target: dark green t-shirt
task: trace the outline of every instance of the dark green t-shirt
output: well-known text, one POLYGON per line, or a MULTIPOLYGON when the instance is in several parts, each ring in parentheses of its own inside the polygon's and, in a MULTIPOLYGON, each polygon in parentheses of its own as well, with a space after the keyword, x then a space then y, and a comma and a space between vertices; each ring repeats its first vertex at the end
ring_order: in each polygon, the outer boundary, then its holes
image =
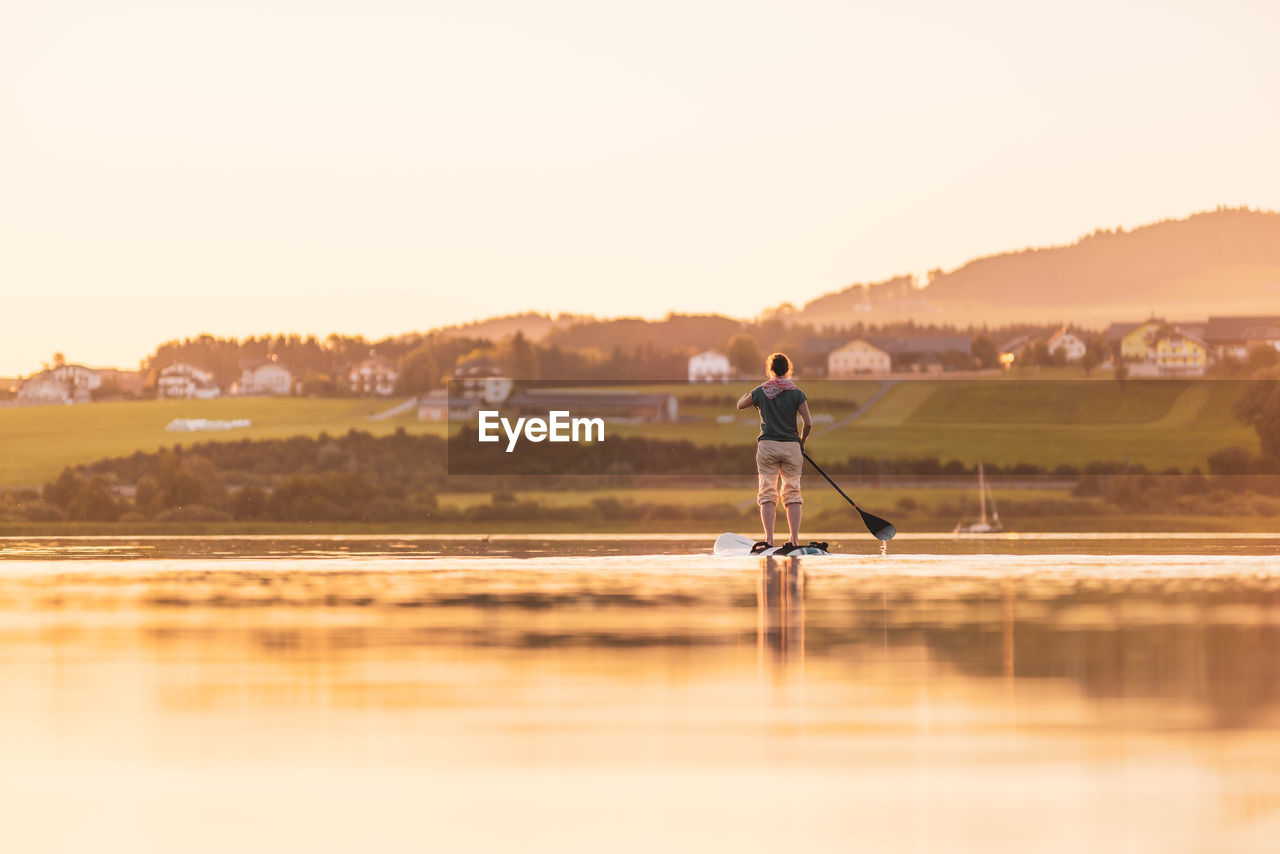
POLYGON ((783 391, 770 400, 761 387, 756 387, 751 394, 752 403, 761 411, 761 433, 757 440, 789 441, 800 442, 800 436, 797 426, 797 415, 799 408, 806 400, 804 393, 797 388, 783 391))

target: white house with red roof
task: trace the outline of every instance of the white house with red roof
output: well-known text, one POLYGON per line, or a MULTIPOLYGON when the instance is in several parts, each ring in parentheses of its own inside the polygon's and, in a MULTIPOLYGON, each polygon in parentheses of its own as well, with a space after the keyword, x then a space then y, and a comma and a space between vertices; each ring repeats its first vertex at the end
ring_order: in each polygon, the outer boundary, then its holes
POLYGON ((1050 354, 1061 352, 1066 362, 1073 363, 1080 361, 1085 355, 1087 347, 1084 341, 1063 327, 1052 335, 1047 342, 1047 349, 1050 354))

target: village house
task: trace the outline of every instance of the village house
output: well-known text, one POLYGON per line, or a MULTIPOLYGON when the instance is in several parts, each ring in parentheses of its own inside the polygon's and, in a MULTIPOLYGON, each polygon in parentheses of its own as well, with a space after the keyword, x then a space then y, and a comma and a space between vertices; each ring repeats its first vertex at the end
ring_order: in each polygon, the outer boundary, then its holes
POLYGON ((1109 348, 1122 360, 1128 362, 1147 362, 1154 363, 1156 356, 1156 346, 1160 336, 1175 328, 1179 329, 1185 334, 1204 340, 1206 324, 1192 321, 1174 323, 1168 322, 1161 318, 1154 316, 1143 322, 1112 322, 1104 333, 1104 339, 1109 348))
POLYGON ((468 377, 456 380, 451 389, 457 397, 467 400, 475 400, 491 405, 495 405, 505 402, 511 394, 514 387, 514 382, 511 378, 502 376, 488 376, 486 377, 468 377))
POLYGON ((1171 377, 1203 376, 1207 365, 1208 348, 1204 341, 1176 328, 1159 337, 1156 346, 1155 362, 1158 375, 1171 377))
POLYGON ((86 403, 92 399, 92 393, 102 385, 102 378, 98 371, 81 365, 65 364, 45 370, 23 382, 17 393, 17 402, 23 404, 53 404, 86 403))
POLYGON ((214 380, 212 373, 186 363, 176 363, 166 367, 161 371, 157 380, 157 397, 179 399, 209 399, 217 397, 221 394, 221 390, 214 380))
POLYGON ((474 418, 479 409, 485 406, 495 407, 505 402, 511 395, 514 388, 514 379, 503 375, 497 362, 487 357, 477 357, 463 361, 456 367, 447 389, 434 390, 418 398, 418 420, 437 421, 452 419, 470 420, 474 418))
POLYGON ((1069 363, 1079 362, 1085 355, 1087 348, 1085 342, 1075 335, 1067 331, 1065 327, 1052 334, 1047 342, 1047 349, 1051 355, 1061 352, 1065 361, 1069 363))
POLYGON ((449 391, 452 396, 461 399, 472 399, 482 401, 488 404, 497 404, 505 401, 511 393, 514 386, 513 378, 503 375, 501 367, 497 362, 487 357, 476 357, 460 363, 454 370, 454 376, 449 386, 449 391))
POLYGON ((482 405, 482 400, 478 397, 450 396, 445 389, 437 389, 418 397, 417 408, 418 419, 424 421, 473 420, 482 405))
POLYGON ((861 374, 878 373, 888 373, 891 368, 891 359, 888 353, 864 340, 856 339, 833 351, 828 355, 826 375, 830 378, 843 378, 861 374))
POLYGON ((46 371, 23 381, 16 395, 16 400, 19 404, 30 405, 61 404, 69 404, 73 402, 70 391, 66 385, 53 377, 50 372, 46 371))
POLYGON ((816 337, 807 339, 802 343, 796 355, 797 372, 807 377, 820 377, 826 373, 830 354, 850 340, 846 337, 816 337))
POLYGON ((1119 342, 1119 352, 1122 360, 1128 362, 1149 362, 1154 361, 1156 343, 1160 334, 1166 327, 1166 323, 1161 318, 1152 318, 1144 322, 1135 325, 1121 336, 1119 342))
POLYGON ((722 382, 730 380, 733 375, 731 363, 727 356, 712 350, 707 350, 690 357, 688 364, 688 377, 690 383, 709 382, 722 382))
POLYGON ((1202 338, 1213 356, 1220 358, 1244 359, 1252 347, 1265 346, 1280 350, 1280 316, 1209 316, 1202 338))
POLYGON ((1030 345, 1032 340, 1029 335, 1022 335, 1008 341, 999 347, 999 359, 1002 366, 1006 369, 1010 369, 1016 360, 1026 348, 1030 345))
POLYGON ((237 387, 237 393, 241 395, 286 395, 292 393, 294 386, 294 379, 290 371, 273 358, 269 360, 246 361, 241 363, 242 374, 237 387))
POLYGON ((344 380, 348 389, 356 394, 363 395, 389 396, 394 393, 399 374, 396 366, 372 353, 369 357, 351 366, 345 371, 344 380))
POLYGON ((870 343, 890 355, 893 370, 900 372, 910 371, 935 373, 944 370, 946 362, 967 356, 972 348, 968 337, 949 336, 913 336, 907 337, 868 339, 870 343))

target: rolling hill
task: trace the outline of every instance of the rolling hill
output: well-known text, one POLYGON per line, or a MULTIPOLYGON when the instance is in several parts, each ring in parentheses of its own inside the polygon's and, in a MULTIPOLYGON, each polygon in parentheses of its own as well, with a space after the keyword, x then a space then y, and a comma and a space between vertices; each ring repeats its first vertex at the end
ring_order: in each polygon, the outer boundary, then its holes
POLYGON ((934 272, 926 286, 916 288, 910 276, 867 285, 859 284, 808 302, 793 318, 819 326, 906 317, 964 323, 1051 319, 1094 325, 1116 320, 1157 315, 1188 317, 1229 314, 1273 313, 1280 300, 1280 213, 1238 209, 1223 209, 1165 221, 1130 230, 1100 230, 1066 246, 1029 249, 979 258, 949 272, 934 272))

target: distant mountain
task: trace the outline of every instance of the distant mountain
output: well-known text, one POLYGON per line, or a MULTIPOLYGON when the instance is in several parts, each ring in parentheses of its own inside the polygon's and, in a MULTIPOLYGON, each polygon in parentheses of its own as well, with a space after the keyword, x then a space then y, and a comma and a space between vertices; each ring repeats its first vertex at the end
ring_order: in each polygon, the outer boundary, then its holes
POLYGON ((1070 245, 1010 252, 974 260, 951 272, 935 271, 922 289, 908 276, 869 285, 855 285, 809 302, 791 318, 821 326, 906 317, 961 322, 1004 322, 1034 318, 1089 323, 1155 314, 1200 317, 1216 314, 1273 313, 1280 302, 1280 214, 1242 209, 1221 209, 1178 220, 1165 220, 1129 231, 1100 230, 1070 245))

